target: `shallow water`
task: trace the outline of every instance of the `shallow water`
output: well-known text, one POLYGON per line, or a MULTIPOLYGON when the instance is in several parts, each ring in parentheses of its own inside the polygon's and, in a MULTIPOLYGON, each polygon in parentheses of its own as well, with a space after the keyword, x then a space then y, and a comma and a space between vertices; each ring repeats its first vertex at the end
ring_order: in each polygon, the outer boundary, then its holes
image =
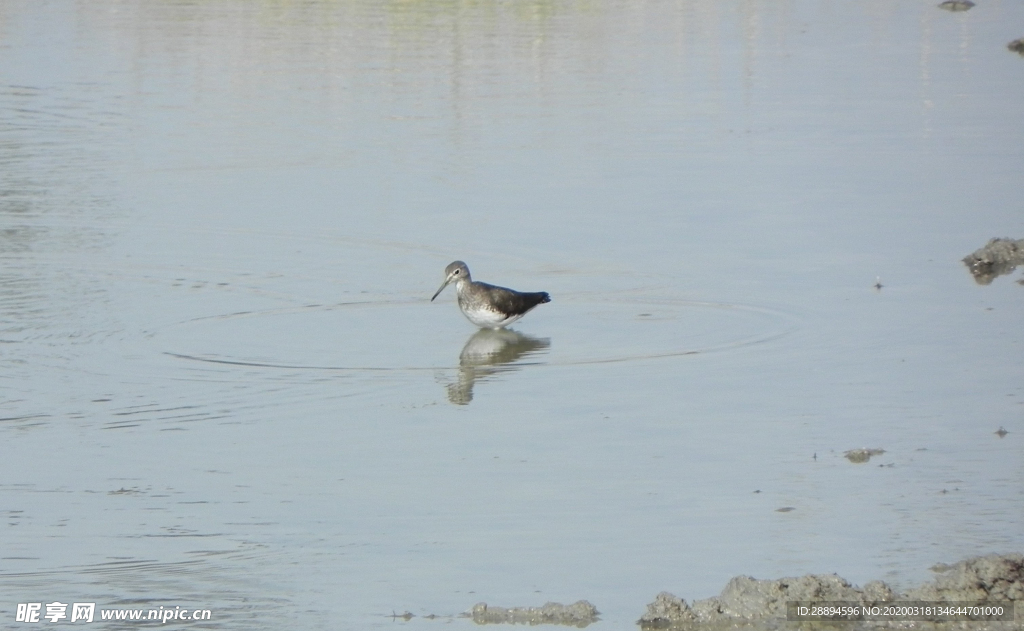
POLYGON ((953 14, 928 3, 670 3, 64 2, 0 4, 0 397, 0 529, 0 615, 11 621, 18 602, 96 602, 98 608, 210 608, 213 620, 168 627, 240 629, 471 625, 456 615, 480 601, 508 607, 590 599, 603 614, 595 628, 628 628, 662 589, 690 599, 712 596, 736 573, 768 578, 816 571, 907 586, 927 579, 933 563, 1024 548, 1024 427, 1020 273, 977 286, 959 260, 994 236, 1022 238, 1023 58, 1006 50, 1024 16, 1016 3, 990 2, 953 14), (477 279, 553 296, 505 334, 480 334, 458 313, 452 289, 428 302, 452 259, 467 260, 477 279), (842 453, 856 447, 886 452, 854 465, 842 453))

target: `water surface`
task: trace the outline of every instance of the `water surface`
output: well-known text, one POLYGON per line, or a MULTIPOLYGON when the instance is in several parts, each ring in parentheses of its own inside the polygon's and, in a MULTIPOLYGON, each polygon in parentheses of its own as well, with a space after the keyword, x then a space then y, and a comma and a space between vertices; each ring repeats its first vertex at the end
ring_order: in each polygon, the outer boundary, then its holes
POLYGON ((213 610, 213 620, 178 627, 226 629, 436 627, 480 601, 507 607, 590 599, 603 614, 597 628, 628 628, 663 589, 692 600, 715 594, 736 573, 765 578, 819 572, 908 586, 928 579, 932 564, 1024 547, 1021 274, 977 286, 958 260, 995 236, 1022 238, 1023 59, 1006 50, 1024 16, 1015 3, 987 2, 954 14, 928 3, 570 2, 59 2, 0 5, 0 380, 1 615, 12 621, 17 602, 96 602, 99 608, 178 606, 213 610), (477 279, 553 296, 506 334, 480 335, 457 311, 451 289, 430 304, 446 264, 466 260, 477 279), (842 453, 860 447, 886 450, 866 463, 852 464, 842 453))

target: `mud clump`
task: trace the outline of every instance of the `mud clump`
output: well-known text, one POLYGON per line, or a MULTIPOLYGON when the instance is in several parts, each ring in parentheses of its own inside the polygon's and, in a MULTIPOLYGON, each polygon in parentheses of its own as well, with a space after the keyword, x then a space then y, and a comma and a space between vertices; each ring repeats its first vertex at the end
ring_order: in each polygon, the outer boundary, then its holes
POLYGON ((758 580, 744 575, 732 578, 718 597, 696 601, 691 605, 667 592, 659 594, 638 622, 643 628, 662 629, 727 625, 746 622, 771 621, 786 622, 787 601, 842 601, 866 604, 895 599, 892 590, 884 583, 878 581, 867 584, 863 589, 858 589, 837 575, 807 575, 800 577, 771 580, 758 580))
POLYGON ((963 258, 963 262, 968 268, 978 284, 988 285, 998 276, 1011 273, 1019 265, 1024 265, 1024 240, 1015 240, 1004 238, 993 238, 983 247, 963 258))
POLYGON ((871 457, 884 454, 886 450, 882 449, 855 449, 844 452, 844 456, 852 463, 864 463, 869 461, 871 457))
POLYGON ((489 606, 485 603, 479 603, 473 606, 470 614, 474 622, 478 624, 527 624, 531 625, 546 624, 553 624, 571 626, 582 628, 598 620, 599 613, 593 605, 584 599, 569 605, 564 605, 560 603, 549 602, 541 607, 524 607, 506 608, 489 606))
MULTIPOLYGON (((745 576, 734 577, 718 596, 696 601, 691 604, 667 592, 658 595, 637 623, 644 629, 771 629, 792 628, 795 622, 787 622, 787 603, 796 601, 819 603, 833 601, 870 606, 898 601, 925 601, 941 603, 1009 603, 1015 606, 1017 601, 1024 601, 1024 554, 978 556, 952 565, 932 567, 940 576, 934 581, 900 594, 881 581, 873 581, 859 589, 837 575, 810 575, 772 580, 759 580, 745 576)), ((1018 607, 1014 621, 981 622, 977 621, 952 622, 898 621, 845 622, 840 626, 845 630, 906 628, 980 631, 1024 628, 1024 607, 1018 607)), ((826 623, 816 623, 814 628, 829 628, 826 623)))
POLYGON ((935 581, 907 592, 905 600, 942 601, 1024 601, 1024 555, 992 555, 974 558, 952 565, 937 565, 930 569, 940 575, 935 581))

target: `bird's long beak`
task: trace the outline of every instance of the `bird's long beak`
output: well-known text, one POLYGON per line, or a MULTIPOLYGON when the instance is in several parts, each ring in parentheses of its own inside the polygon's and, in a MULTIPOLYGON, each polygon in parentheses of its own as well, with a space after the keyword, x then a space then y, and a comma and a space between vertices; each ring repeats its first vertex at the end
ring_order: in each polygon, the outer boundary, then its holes
POLYGON ((433 301, 445 288, 452 280, 452 276, 448 276, 434 295, 432 296, 431 301, 433 301))

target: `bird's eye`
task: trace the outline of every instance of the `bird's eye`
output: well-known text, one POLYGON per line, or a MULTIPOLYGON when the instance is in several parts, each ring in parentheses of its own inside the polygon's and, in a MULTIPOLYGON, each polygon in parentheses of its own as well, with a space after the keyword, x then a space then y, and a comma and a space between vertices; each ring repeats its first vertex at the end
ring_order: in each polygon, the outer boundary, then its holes
POLYGON ((460 270, 458 269, 457 269, 453 271, 453 275, 457 275, 460 274, 460 270))

